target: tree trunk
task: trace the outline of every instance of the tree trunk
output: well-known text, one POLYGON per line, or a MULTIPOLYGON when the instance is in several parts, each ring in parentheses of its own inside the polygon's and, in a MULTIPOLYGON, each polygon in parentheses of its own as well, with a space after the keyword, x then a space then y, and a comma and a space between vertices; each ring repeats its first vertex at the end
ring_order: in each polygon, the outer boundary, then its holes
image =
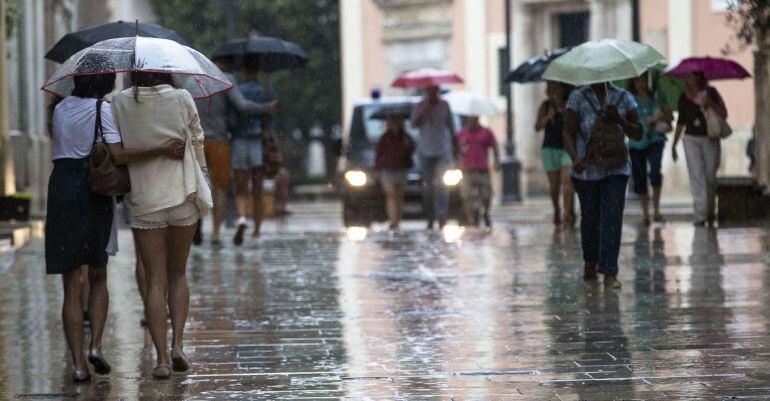
POLYGON ((754 80, 755 86, 755 104, 756 108, 755 121, 755 150, 757 179, 766 194, 770 194, 770 44, 764 39, 755 52, 754 80))

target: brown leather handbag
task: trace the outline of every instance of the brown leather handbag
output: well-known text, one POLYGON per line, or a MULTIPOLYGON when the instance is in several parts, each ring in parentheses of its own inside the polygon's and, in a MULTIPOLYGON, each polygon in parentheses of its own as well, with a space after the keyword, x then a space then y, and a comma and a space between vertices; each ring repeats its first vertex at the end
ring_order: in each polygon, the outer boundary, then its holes
POLYGON ((96 107, 96 120, 94 130, 94 140, 89 160, 90 176, 90 187, 92 192, 99 195, 108 196, 114 196, 123 195, 130 192, 130 183, 129 174, 126 166, 121 166, 117 165, 112 161, 108 147, 104 140, 104 136, 101 121, 101 105, 104 100, 97 100, 96 107))
POLYGON ((264 130, 262 139, 263 143, 263 151, 264 155, 263 166, 264 176, 269 179, 275 178, 279 172, 283 164, 283 157, 277 140, 270 130, 264 130))
MULTIPOLYGON (((622 127, 610 119, 603 110, 596 107, 583 92, 586 101, 590 106, 596 116, 596 120, 587 145, 584 160, 586 163, 605 168, 613 169, 625 166, 628 162, 628 150, 625 140, 625 134, 622 127)), ((625 94, 624 92, 617 100, 616 105, 620 102, 625 94)))

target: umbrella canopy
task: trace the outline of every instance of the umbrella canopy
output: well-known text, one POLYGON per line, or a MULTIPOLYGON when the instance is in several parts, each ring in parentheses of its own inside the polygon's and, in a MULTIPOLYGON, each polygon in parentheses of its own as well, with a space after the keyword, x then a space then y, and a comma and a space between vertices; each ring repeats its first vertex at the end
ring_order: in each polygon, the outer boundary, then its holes
POLYGON ((228 40, 218 47, 212 55, 212 59, 223 57, 232 57, 240 59, 248 55, 255 55, 260 56, 261 70, 265 72, 271 72, 280 70, 302 68, 308 63, 308 57, 306 53, 300 46, 295 43, 268 36, 251 36, 253 37, 234 39, 228 40))
POLYGON ((650 46, 631 41, 606 39, 599 41, 592 41, 581 44, 550 63, 543 75, 542 79, 567 83, 575 86, 579 86, 630 78, 638 76, 648 69, 664 60, 663 55, 650 46))
POLYGON ((464 91, 460 91, 456 92, 451 92, 443 97, 449 104, 452 111, 457 114, 467 116, 490 116, 499 115, 500 111, 492 101, 485 97, 476 93, 464 91))
POLYGON ((677 64, 673 65, 665 71, 665 75, 678 78, 685 78, 689 73, 700 72, 704 74, 707 80, 740 79, 751 77, 750 73, 738 63, 729 59, 723 58, 701 57, 691 57, 683 60, 677 64))
POLYGON ((77 52, 104 40, 117 38, 132 37, 136 36, 168 39, 186 46, 191 46, 190 42, 183 38, 178 33, 174 31, 155 24, 132 22, 117 21, 117 22, 94 26, 70 33, 61 38, 48 52, 45 56, 46 59, 56 62, 62 63, 77 52))
MULTIPOLYGON (((674 111, 677 111, 678 107, 678 100, 685 89, 685 84, 683 80, 676 78, 664 75, 664 72, 667 67, 664 63, 659 63, 649 69, 648 71, 651 75, 652 83, 657 81, 659 90, 665 93, 669 107, 674 111)), ((620 87, 626 88, 629 80, 625 78, 625 80, 614 81, 613 84, 620 87)))
POLYGON ((397 104, 389 105, 384 106, 373 113, 370 118, 378 120, 385 120, 392 117, 398 117, 406 119, 410 117, 412 112, 413 106, 411 103, 401 103, 397 104))
POLYGON ((422 88, 437 86, 444 84, 463 83, 463 80, 456 74, 450 71, 430 68, 422 68, 405 73, 398 76, 391 85, 393 87, 409 89, 422 88))
POLYGON ((193 49, 170 40, 144 37, 132 37, 105 40, 80 51, 68 59, 60 66, 43 86, 42 89, 62 97, 69 96, 74 86, 73 76, 93 74, 143 71, 175 74, 176 83, 190 92, 194 98, 204 98, 233 87, 227 77, 205 56, 193 49))
POLYGON ((530 58, 520 65, 514 70, 508 73, 505 79, 506 83, 514 82, 523 83, 529 83, 540 82, 542 79, 542 75, 550 63, 557 58, 567 53, 572 47, 567 48, 561 48, 542 55, 530 58))

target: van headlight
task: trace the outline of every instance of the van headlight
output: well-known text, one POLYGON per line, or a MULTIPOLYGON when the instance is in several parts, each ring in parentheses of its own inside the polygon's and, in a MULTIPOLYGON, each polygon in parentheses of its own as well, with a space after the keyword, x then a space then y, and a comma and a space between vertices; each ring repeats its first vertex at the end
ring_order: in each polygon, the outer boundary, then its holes
POLYGON ((443 176, 443 183, 447 186, 455 186, 459 184, 463 177, 462 171, 458 169, 452 169, 446 171, 443 176))
POLYGON ((368 180, 367 176, 365 172, 360 170, 350 170, 345 173, 344 176, 345 179, 348 184, 353 187, 362 187, 366 185, 368 180))

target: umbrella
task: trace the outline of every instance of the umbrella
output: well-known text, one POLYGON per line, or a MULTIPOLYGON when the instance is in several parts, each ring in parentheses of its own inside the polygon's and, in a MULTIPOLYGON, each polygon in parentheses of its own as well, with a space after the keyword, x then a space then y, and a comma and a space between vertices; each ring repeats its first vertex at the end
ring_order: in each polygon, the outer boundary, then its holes
POLYGON ((464 91, 457 92, 451 92, 443 97, 449 104, 452 111, 457 114, 467 116, 490 116, 499 115, 500 111, 492 101, 485 97, 476 93, 464 91))
POLYGON ((193 98, 204 98, 233 87, 227 77, 208 59, 200 53, 193 49, 170 40, 144 37, 130 37, 105 40, 83 50, 70 57, 60 66, 43 86, 42 89, 59 96, 69 96, 74 86, 73 76, 79 75, 141 71, 148 72, 157 72, 174 74, 177 83, 192 94, 193 98))
POLYGON ((405 119, 410 117, 412 112, 413 106, 411 103, 402 103, 398 104, 387 105, 382 107, 374 112, 370 117, 370 119, 385 120, 391 117, 400 117, 405 119))
POLYGON ((508 73, 504 82, 508 83, 512 82, 525 83, 530 83, 542 81, 542 75, 548 66, 552 61, 568 52, 572 47, 568 48, 561 48, 548 53, 530 58, 520 65, 514 70, 508 73))
MULTIPOLYGON (((683 80, 665 75, 663 73, 667 67, 664 63, 659 63, 652 67, 648 70, 652 77, 653 81, 657 80, 659 89, 666 95, 669 107, 675 112, 678 108, 678 99, 685 89, 685 84, 683 80)), ((615 81, 612 84, 625 88, 628 82, 628 78, 623 80, 615 81)))
POLYGON ((600 41, 592 41, 581 44, 550 63, 543 75, 543 79, 567 83, 576 86, 626 79, 638 76, 651 67, 663 61, 664 57, 656 50, 650 46, 631 41, 611 39, 605 39, 600 41))
POLYGON ((678 78, 685 78, 689 73, 698 72, 703 72, 707 80, 738 79, 744 79, 752 76, 742 66, 734 61, 723 58, 699 57, 691 57, 684 60, 666 70, 665 75, 678 78))
POLYGON ((430 68, 422 68, 405 73, 398 76, 391 85, 393 87, 409 89, 410 88, 424 88, 441 85, 442 84, 463 83, 463 80, 456 74, 450 71, 430 68))
POLYGON ((248 55, 256 55, 260 56, 261 70, 265 72, 270 72, 287 69, 292 69, 304 67, 308 61, 308 56, 302 48, 295 43, 268 36, 253 36, 251 37, 228 40, 218 47, 212 55, 212 59, 223 57, 232 57, 240 59, 248 55))
POLYGON ((62 63, 71 56, 79 51, 104 40, 118 38, 139 36, 144 37, 151 37, 171 40, 186 46, 191 46, 190 42, 183 38, 176 32, 158 25, 146 23, 117 21, 117 22, 94 26, 70 33, 61 38, 48 52, 45 56, 46 59, 56 62, 62 63))

